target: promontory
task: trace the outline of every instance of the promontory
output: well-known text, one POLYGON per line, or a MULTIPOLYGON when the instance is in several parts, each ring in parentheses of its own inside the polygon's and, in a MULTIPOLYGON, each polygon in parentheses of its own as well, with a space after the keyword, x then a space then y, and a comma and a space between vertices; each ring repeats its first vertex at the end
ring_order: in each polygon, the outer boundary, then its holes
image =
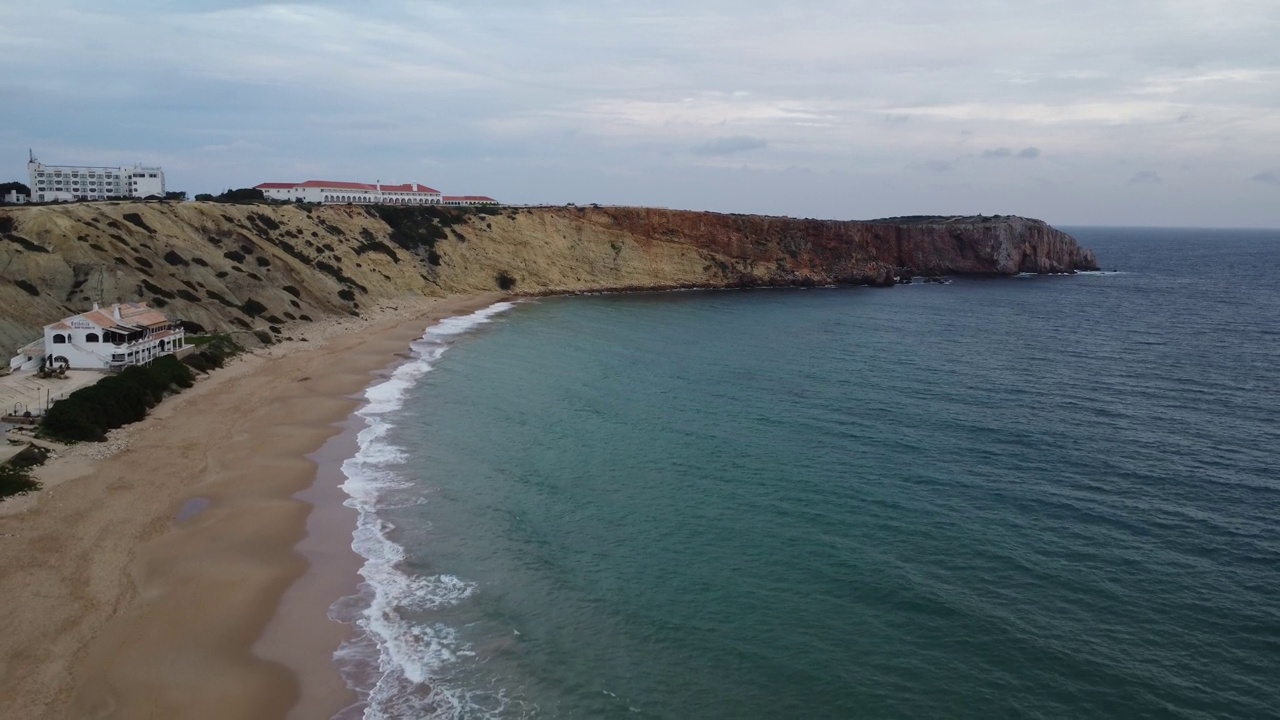
POLYGON ((360 314, 361 308, 411 295, 445 296, 501 290, 514 295, 702 287, 808 286, 835 284, 891 285, 911 275, 1012 275, 1020 273, 1061 273, 1098 269, 1093 253, 1042 221, 1011 216, 889 218, 871 221, 836 221, 624 207, 446 207, 243 205, 202 202, 109 202, 0 209, 0 343, 11 349, 38 336, 40 326, 89 308, 92 302, 143 301, 210 331, 255 330, 262 337, 287 336, 292 326, 325 316, 360 314))

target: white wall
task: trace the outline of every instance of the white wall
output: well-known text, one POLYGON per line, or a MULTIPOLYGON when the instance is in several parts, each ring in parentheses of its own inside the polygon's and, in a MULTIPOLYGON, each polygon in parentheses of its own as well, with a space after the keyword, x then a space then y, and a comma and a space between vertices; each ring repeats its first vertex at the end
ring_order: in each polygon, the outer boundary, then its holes
POLYGON ((369 190, 311 187, 295 187, 293 188, 271 188, 263 190, 264 196, 269 199, 293 202, 297 200, 308 203, 323 204, 399 204, 418 205, 441 204, 441 195, 428 193, 398 193, 369 190))
POLYGON ((129 193, 132 197, 145 198, 153 195, 163 197, 165 193, 165 180, 163 171, 156 168, 133 167, 124 169, 128 175, 129 193))
POLYGON ((47 166, 37 161, 28 162, 29 180, 32 201, 71 201, 79 199, 103 199, 111 197, 144 197, 155 195, 163 197, 166 188, 164 173, 160 168, 139 166, 127 167, 60 166, 47 166))
POLYGON ((118 346, 102 340, 103 331, 95 327, 93 329, 79 328, 68 330, 45 328, 45 352, 52 362, 58 363, 62 357, 67 360, 71 369, 108 369, 111 364, 138 364, 175 351, 184 345, 185 334, 180 330, 163 338, 147 338, 134 344, 118 346), (90 334, 96 335, 100 340, 92 343, 87 339, 90 334), (55 336, 61 336, 64 342, 55 342, 55 336), (124 356, 116 360, 117 355, 124 356))

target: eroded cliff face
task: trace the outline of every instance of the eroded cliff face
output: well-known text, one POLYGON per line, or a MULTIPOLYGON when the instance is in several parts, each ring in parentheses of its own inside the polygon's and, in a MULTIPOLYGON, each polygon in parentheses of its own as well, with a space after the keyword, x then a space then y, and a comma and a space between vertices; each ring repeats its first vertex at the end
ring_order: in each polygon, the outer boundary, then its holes
POLYGON ((284 336, 292 325, 332 314, 353 314, 376 303, 416 295, 440 295, 507 290, 517 295, 606 290, 848 283, 887 285, 903 274, 1006 274, 1097 269, 1095 257, 1071 238, 1041 222, 1020 218, 912 218, 867 222, 843 222, 631 208, 507 208, 470 211, 441 208, 246 206, 205 203, 105 203, 0 209, 0 355, 38 337, 42 325, 89 308, 94 301, 144 300, 210 330, 261 329, 284 336))

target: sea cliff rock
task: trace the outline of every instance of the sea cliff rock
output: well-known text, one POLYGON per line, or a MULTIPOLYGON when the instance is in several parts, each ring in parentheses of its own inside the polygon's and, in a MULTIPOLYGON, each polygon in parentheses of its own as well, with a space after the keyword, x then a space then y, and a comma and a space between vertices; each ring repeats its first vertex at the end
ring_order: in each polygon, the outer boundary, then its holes
POLYGON ((849 284, 890 285, 908 275, 1053 273, 1098 268, 1093 254, 1044 222, 1016 217, 911 217, 864 222, 811 220, 638 208, 438 208, 331 206, 326 207, 119 202, 0 209, 0 352, 37 338, 42 324, 89 308, 93 301, 144 300, 211 330, 257 329, 285 335, 289 326, 332 314, 358 314, 362 307, 411 295, 439 295, 506 290, 514 294, 545 294, 611 290, 849 284))

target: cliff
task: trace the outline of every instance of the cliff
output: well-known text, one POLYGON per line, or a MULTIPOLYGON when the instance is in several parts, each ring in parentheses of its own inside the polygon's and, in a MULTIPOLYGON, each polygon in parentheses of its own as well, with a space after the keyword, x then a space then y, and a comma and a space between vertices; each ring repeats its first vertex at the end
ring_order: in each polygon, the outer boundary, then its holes
POLYGON ((613 289, 811 285, 838 283, 889 285, 897 276, 955 274, 1009 275, 1021 272, 1067 272, 1098 267, 1093 254, 1043 222, 1020 218, 897 218, 868 222, 828 221, 632 208, 394 208, 225 205, 210 203, 119 203, 0 208, 0 351, 4 354, 37 337, 41 325, 88 308, 93 301, 143 300, 211 330, 268 328, 284 336, 289 325, 408 296, 507 290, 515 294, 541 294, 613 289))

